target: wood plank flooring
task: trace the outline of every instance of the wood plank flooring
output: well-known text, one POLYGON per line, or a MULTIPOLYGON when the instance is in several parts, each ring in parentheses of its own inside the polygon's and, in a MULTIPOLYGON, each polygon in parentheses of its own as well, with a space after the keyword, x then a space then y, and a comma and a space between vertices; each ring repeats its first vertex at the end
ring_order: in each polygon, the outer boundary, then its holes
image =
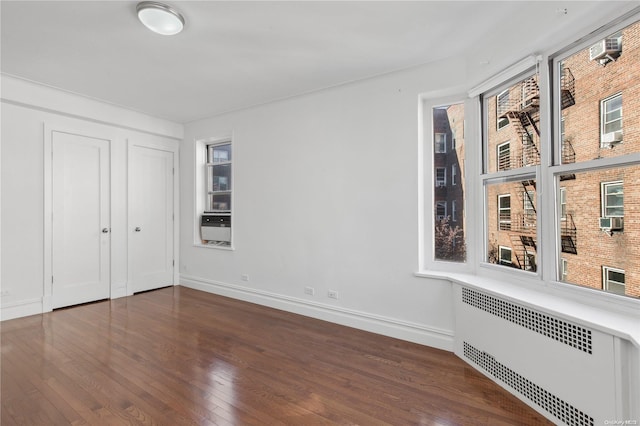
POLYGON ((182 287, 171 287, 111 301, 99 302, 1 323, 1 425, 111 425, 130 424, 155 425, 523 425, 549 424, 544 418, 451 353, 182 287))

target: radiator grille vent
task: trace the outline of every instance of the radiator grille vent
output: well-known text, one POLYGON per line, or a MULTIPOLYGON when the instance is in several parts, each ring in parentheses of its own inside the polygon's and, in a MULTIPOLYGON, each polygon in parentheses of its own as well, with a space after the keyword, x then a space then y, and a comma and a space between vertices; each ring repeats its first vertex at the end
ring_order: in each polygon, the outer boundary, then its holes
POLYGON ((594 426, 594 419, 590 416, 574 407, 570 404, 554 395, 495 360, 495 358, 485 352, 480 351, 466 342, 464 342, 464 356, 486 371, 490 375, 508 385, 552 415, 566 424, 572 426, 594 426))
POLYGON ((585 328, 540 312, 496 298, 474 290, 462 287, 462 301, 472 306, 516 324, 592 355, 592 341, 591 330, 585 328))

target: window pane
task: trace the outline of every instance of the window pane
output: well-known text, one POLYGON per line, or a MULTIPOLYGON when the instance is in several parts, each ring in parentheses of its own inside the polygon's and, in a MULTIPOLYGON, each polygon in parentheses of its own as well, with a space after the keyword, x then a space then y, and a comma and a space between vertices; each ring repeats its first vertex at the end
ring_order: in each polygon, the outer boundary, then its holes
POLYGON ((538 79, 535 75, 524 79, 512 85, 506 90, 497 95, 486 98, 484 105, 487 132, 486 151, 488 155, 488 172, 493 172, 518 168, 540 164, 539 96, 538 79), (497 126, 491 125, 498 122, 497 126))
POLYGON ((491 183, 486 185, 487 209, 487 228, 488 241, 486 261, 491 263, 506 264, 501 253, 509 249, 511 262, 508 266, 530 271, 537 271, 536 260, 538 254, 537 239, 536 182, 533 178, 509 182, 491 183))
POLYGON ((434 241, 434 256, 436 260, 463 262, 466 260, 466 246, 464 232, 465 222, 464 217, 464 193, 465 189, 464 174, 464 104, 460 103, 434 108, 432 112, 434 133, 433 132, 434 154, 434 208, 435 218, 434 241), (446 146, 448 140, 452 140, 451 149, 447 150, 446 146), (447 181, 447 169, 452 174, 447 181), (448 206, 452 207, 450 211, 446 210, 448 206))
MULTIPOLYGON (((568 274, 560 277, 563 281, 590 288, 607 290, 607 280, 625 284, 623 276, 640 277, 640 246, 637 242, 640 238, 640 165, 576 173, 570 176, 559 177, 557 182, 562 188, 565 216, 559 220, 561 254, 567 265, 568 274)), ((640 281, 636 278, 627 282, 624 288, 618 285, 617 290, 622 289, 627 296, 640 297, 640 281)))
POLYGON ((635 46, 639 42, 640 22, 636 22, 617 33, 608 35, 596 40, 594 44, 567 57, 559 64, 560 92, 554 96, 560 100, 560 118, 564 123, 564 137, 561 141, 561 157, 555 162, 565 164, 640 152, 640 134, 637 130, 640 123, 640 109, 633 106, 640 93, 640 80, 638 72, 640 68, 640 56, 634 54, 635 46))

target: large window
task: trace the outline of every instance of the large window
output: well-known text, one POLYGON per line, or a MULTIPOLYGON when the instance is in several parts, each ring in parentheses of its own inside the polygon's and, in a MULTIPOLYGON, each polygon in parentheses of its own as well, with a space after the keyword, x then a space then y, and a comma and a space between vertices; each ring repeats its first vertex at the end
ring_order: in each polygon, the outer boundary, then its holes
POLYGON ((561 282, 640 299, 640 282, 630 277, 640 277, 640 210, 640 110, 632 106, 640 97, 640 22, 628 22, 620 28, 614 27, 549 58, 548 69, 544 61, 523 72, 521 66, 518 76, 482 93, 483 164, 482 179, 485 195, 484 261, 511 273, 521 274, 529 270, 529 277, 561 282), (550 84, 540 88, 538 73, 543 73, 550 84), (549 262, 544 268, 537 268, 536 261, 549 262), (550 99, 546 109, 540 104, 543 99, 550 99))
POLYGON ((434 171, 433 202, 435 217, 433 244, 434 248, 434 260, 461 262, 466 261, 466 252, 464 210, 465 185, 464 178, 464 154, 465 150, 464 137, 464 104, 459 103, 440 106, 431 109, 433 130, 432 137, 434 154, 432 167, 434 171), (446 146, 448 139, 452 141, 449 151, 446 146), (451 175, 447 179, 448 170, 451 175))

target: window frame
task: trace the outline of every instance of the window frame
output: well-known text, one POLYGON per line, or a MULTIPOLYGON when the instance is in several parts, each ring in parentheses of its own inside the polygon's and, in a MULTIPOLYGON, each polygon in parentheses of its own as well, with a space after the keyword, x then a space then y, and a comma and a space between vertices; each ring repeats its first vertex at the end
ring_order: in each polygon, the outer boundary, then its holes
POLYGON ((606 147, 612 142, 605 142, 606 135, 617 132, 623 132, 623 114, 622 95, 622 91, 601 100, 600 103, 600 139, 601 147, 606 147), (607 115, 617 110, 607 111, 607 104, 617 99, 620 98, 620 105, 619 109, 620 113, 620 117, 613 120, 607 121, 607 115), (620 122, 619 129, 607 132, 605 129, 609 123, 620 122))
POLYGON ((601 188, 600 192, 601 196, 601 217, 624 217, 624 181, 620 180, 615 181, 600 182, 601 188), (619 206, 613 206, 609 207, 607 201, 608 197, 607 188, 614 186, 621 186, 622 190, 622 208, 623 214, 619 215, 608 214, 607 209, 617 208, 619 206))
POLYGON ((448 216, 447 201, 445 200, 437 200, 434 205, 434 216, 436 221, 445 220, 448 216), (444 215, 438 215, 438 209, 440 208, 442 207, 444 211, 444 215))
MULTIPOLYGON (((620 292, 610 291, 609 288, 610 283, 615 283, 615 285, 621 286, 626 290, 626 279, 625 270, 617 268, 605 266, 603 264, 602 269, 602 290, 608 293, 620 295, 620 292), (609 272, 620 273, 625 275, 625 283, 621 283, 618 281, 612 280, 608 275, 609 272)), ((624 295, 624 289, 622 293, 624 295)))
POLYGON ((500 98, 506 95, 506 100, 502 102, 509 103, 510 99, 510 92, 508 88, 501 92, 496 95, 496 129, 499 131, 509 126, 510 123, 508 118, 499 119, 499 111, 501 106, 501 102, 500 98))
POLYGON ((437 154, 446 154, 447 152, 447 134, 438 132, 439 133, 434 133, 434 152, 437 154), (438 136, 441 136, 442 138, 439 142, 438 140, 438 136))
POLYGON ((446 171, 447 171, 446 167, 436 167, 435 170, 434 181, 434 185, 436 188, 445 187, 447 186, 447 175, 446 171), (442 172, 442 179, 439 179, 438 174, 441 170, 442 172))
POLYGON ((511 194, 498 194, 497 199, 498 230, 507 231, 511 230, 512 221, 512 217, 511 212, 512 212, 511 203, 511 194), (509 208, 507 209, 502 207, 501 199, 509 198, 509 208), (509 219, 507 220, 502 219, 503 215, 502 212, 508 210, 509 212, 509 219), (503 224, 505 225, 503 228, 503 224))
MULTIPOLYGON (((508 141, 501 143, 496 146, 496 169, 498 172, 502 171, 511 170, 511 142, 509 139, 508 141), (502 161, 501 160, 501 152, 505 146, 507 147, 506 152, 507 162, 508 166, 506 168, 502 168, 501 165, 502 161)), ((504 151, 502 154, 504 155, 504 151)))
POLYGON ((513 249, 510 247, 500 245, 498 248, 498 265, 503 266, 512 266, 513 264, 513 249), (506 264, 504 260, 503 262, 503 257, 502 255, 503 251, 506 252, 508 251, 510 260, 506 264))

